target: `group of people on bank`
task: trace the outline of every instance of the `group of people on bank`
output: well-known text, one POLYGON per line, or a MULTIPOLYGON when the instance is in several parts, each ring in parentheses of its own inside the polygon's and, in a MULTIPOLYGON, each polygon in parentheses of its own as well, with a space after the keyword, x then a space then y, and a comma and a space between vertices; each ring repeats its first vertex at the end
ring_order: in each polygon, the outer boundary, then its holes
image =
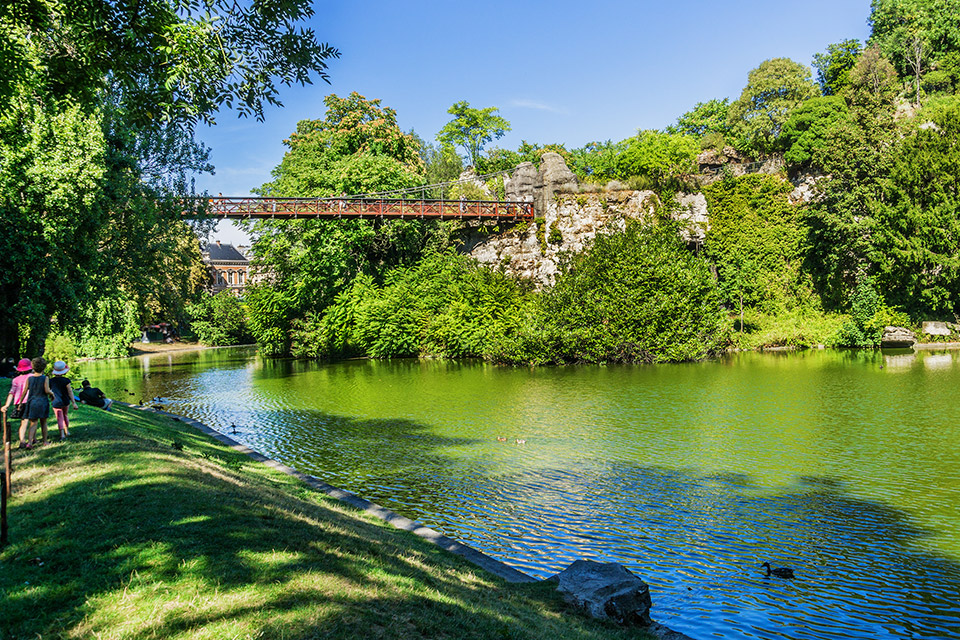
POLYGON ((66 375, 69 371, 67 364, 60 360, 53 363, 52 376, 44 375, 48 362, 42 356, 31 359, 20 359, 14 370, 20 374, 13 379, 9 393, 2 408, 3 419, 20 420, 19 434, 19 448, 30 449, 36 445, 36 432, 39 425, 41 432, 41 445, 47 444, 47 424, 51 406, 55 414, 61 442, 69 437, 69 423, 68 412, 70 408, 77 409, 77 401, 109 411, 112 403, 99 388, 91 387, 89 380, 82 380, 80 393, 75 396, 71 381, 66 375))

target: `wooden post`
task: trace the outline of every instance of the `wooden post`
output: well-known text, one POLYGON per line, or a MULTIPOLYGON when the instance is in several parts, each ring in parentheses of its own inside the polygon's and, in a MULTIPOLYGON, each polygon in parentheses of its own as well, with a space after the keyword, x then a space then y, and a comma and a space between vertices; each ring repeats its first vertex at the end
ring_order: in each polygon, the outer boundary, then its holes
MULTIPOLYGON (((0 491, 0 548, 5 547, 8 543, 7 501, 7 495, 5 491, 0 491)), ((9 477, 5 469, 2 473, 4 485, 6 485, 9 477)))
POLYGON ((6 414, 2 414, 3 430, 2 436, 4 459, 2 491, 5 497, 11 496, 11 435, 6 414))

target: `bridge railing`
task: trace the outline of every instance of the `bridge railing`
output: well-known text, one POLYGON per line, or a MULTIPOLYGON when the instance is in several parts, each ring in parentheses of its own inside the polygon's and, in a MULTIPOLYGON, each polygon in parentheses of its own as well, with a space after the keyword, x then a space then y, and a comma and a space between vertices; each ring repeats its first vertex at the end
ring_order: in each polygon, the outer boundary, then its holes
POLYGON ((530 220, 534 218, 533 203, 513 201, 417 200, 337 197, 325 198, 293 198, 225 197, 221 196, 207 199, 207 212, 211 217, 232 218, 310 218, 315 217, 348 218, 453 219, 530 220))

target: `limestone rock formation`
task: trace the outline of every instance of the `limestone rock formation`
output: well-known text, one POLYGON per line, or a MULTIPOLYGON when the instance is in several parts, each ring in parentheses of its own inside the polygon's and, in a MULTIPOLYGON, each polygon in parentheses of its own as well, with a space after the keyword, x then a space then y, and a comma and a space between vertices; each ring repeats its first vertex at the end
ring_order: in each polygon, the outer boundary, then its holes
POLYGON ((505 192, 505 198, 509 201, 533 201, 534 199, 538 173, 536 167, 530 162, 522 162, 514 171, 511 177, 504 180, 505 192))
POLYGON ((610 620, 622 625, 646 627, 652 623, 649 614, 651 599, 648 586, 642 580, 617 563, 602 563, 586 560, 577 560, 557 576, 559 592, 563 593, 566 600, 592 617, 603 620, 610 620))
POLYGON ((458 178, 458 181, 472 184, 475 186, 487 196, 491 196, 492 194, 484 181, 478 178, 474 167, 469 166, 462 171, 458 178))
POLYGON ((539 210, 545 210, 553 197, 554 193, 576 193, 579 189, 579 182, 576 176, 567 166, 562 156, 554 152, 546 152, 541 157, 541 165, 537 177, 536 187, 537 191, 535 201, 539 210))
POLYGON ((946 322, 928 321, 924 321, 922 324, 922 333, 926 335, 937 336, 950 336, 952 333, 951 329, 946 322))
POLYGON ((677 218, 684 223, 682 232, 686 242, 693 242, 702 243, 705 239, 709 224, 706 198, 703 193, 688 194, 680 193, 677 197, 679 208, 677 218))
POLYGON ((881 340, 881 347, 890 348, 896 348, 911 347, 916 341, 915 335, 908 329, 903 327, 885 326, 881 340))

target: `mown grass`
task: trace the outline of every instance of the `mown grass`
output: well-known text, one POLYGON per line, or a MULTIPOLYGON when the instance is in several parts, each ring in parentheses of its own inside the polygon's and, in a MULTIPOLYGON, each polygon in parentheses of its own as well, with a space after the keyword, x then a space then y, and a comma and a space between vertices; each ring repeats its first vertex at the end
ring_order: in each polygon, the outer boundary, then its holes
POLYGON ((185 638, 550 638, 605 639, 637 637, 636 633, 589 620, 569 611, 549 584, 511 585, 436 547, 308 489, 297 480, 251 460, 174 420, 121 407, 111 413, 83 406, 72 414, 71 441, 15 453, 14 492, 9 505, 10 544, 0 552, 0 638, 92 638, 115 639, 185 638))

